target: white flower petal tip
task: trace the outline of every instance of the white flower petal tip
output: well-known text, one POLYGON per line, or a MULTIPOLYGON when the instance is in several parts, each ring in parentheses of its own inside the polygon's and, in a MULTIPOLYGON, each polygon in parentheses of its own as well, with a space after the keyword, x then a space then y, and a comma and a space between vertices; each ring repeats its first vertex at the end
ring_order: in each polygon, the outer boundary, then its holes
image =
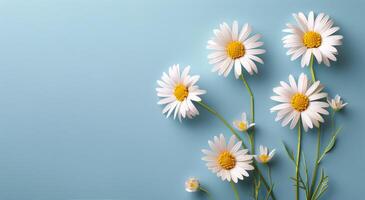
POLYGON ((320 14, 315 17, 313 12, 310 12, 307 17, 302 13, 292 14, 298 25, 286 24, 287 28, 282 31, 289 33, 282 39, 284 47, 289 49, 287 55, 291 56, 291 60, 295 60, 301 57, 301 67, 309 66, 312 55, 316 59, 319 64, 323 62, 326 66, 330 66, 330 61, 337 61, 336 56, 338 53, 336 46, 342 45, 343 35, 333 35, 341 28, 337 27, 333 27, 333 20, 330 19, 328 15, 320 14))
POLYGON ((238 130, 242 132, 245 132, 249 130, 254 128, 255 124, 256 123, 249 123, 247 120, 246 113, 244 112, 243 111, 242 116, 240 120, 235 120, 233 123, 234 127, 238 130))
POLYGON ((162 111, 163 114, 166 114, 166 119, 172 114, 175 120, 177 116, 181 120, 187 117, 191 119, 199 114, 199 112, 192 102, 200 102, 202 99, 198 96, 205 94, 206 92, 205 90, 201 90, 196 84, 200 77, 196 75, 189 75, 190 66, 185 67, 181 73, 179 65, 174 65, 168 69, 168 73, 163 73, 161 80, 157 80, 158 87, 156 88, 157 96, 161 98, 158 102, 159 105, 166 105, 162 111))
POLYGON ((212 141, 208 141, 211 150, 202 150, 205 155, 202 159, 207 162, 206 164, 209 170, 210 170, 223 180, 232 181, 236 183, 240 180, 244 180, 244 177, 249 177, 248 171, 254 170, 252 163, 253 156, 248 154, 248 149, 241 149, 242 141, 236 142, 236 137, 232 135, 227 144, 225 137, 221 134, 219 137, 215 136, 212 141))
POLYGON ((329 113, 326 109, 330 105, 326 102, 322 100, 327 97, 327 93, 322 92, 323 88, 319 81, 312 84, 310 82, 305 74, 301 74, 297 82, 291 74, 289 77, 289 82, 280 82, 280 86, 273 89, 276 96, 272 96, 271 99, 280 103, 270 109, 273 112, 278 112, 274 121, 278 121, 282 120, 281 125, 285 126, 290 124, 290 128, 293 129, 297 124, 301 120, 304 130, 308 131, 309 128, 318 127, 320 122, 322 123, 325 121, 321 115, 328 115, 329 113))
POLYGON ((200 187, 200 183, 198 179, 193 177, 189 178, 187 181, 186 179, 185 186, 185 190, 188 192, 196 192, 198 191, 200 187))
POLYGON ((327 99, 327 101, 330 106, 333 110, 333 111, 337 112, 343 109, 348 103, 344 103, 344 101, 340 98, 342 97, 337 94, 335 97, 336 98, 331 99, 327 99))
POLYGON ((266 164, 271 161, 273 157, 275 154, 276 150, 274 148, 270 153, 268 148, 261 145, 260 144, 259 154, 255 156, 256 161, 260 163, 266 164))
POLYGON ((263 64, 264 62, 258 55, 265 53, 265 49, 260 49, 264 43, 260 41, 261 35, 257 34, 250 37, 251 32, 251 28, 247 23, 239 30, 238 22, 234 21, 231 27, 227 25, 227 23, 220 24, 219 29, 216 29, 213 31, 215 36, 210 40, 209 40, 206 48, 213 51, 208 56, 209 64, 215 65, 212 69, 213 72, 218 72, 218 74, 227 77, 232 70, 233 69, 235 77, 238 79, 241 74, 243 73, 242 68, 246 70, 248 74, 253 75, 254 73, 258 73, 256 62, 263 64))

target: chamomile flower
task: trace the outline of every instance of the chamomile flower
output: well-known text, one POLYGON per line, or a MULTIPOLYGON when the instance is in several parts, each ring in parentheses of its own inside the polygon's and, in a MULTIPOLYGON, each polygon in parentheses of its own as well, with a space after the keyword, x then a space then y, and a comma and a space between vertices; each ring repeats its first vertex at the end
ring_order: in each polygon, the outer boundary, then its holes
POLYGON ((224 136, 221 133, 219 137, 215 136, 213 141, 207 141, 212 151, 203 149, 202 152, 206 155, 201 159, 207 162, 207 166, 209 170, 210 170, 223 180, 232 181, 236 183, 238 182, 238 179, 242 180, 246 177, 250 177, 248 171, 254 169, 251 163, 253 162, 252 160, 253 156, 248 154, 248 149, 241 149, 242 142, 240 141, 236 143, 236 137, 232 136, 227 144, 224 136))
POLYGON ((237 130, 238 128, 238 130, 243 132, 248 130, 254 127, 255 125, 255 123, 248 123, 246 114, 247 113, 243 112, 241 118, 241 120, 236 120, 233 122, 233 126, 234 125, 237 130))
POLYGON ((185 183, 185 190, 188 192, 196 192, 198 191, 200 187, 200 183, 198 179, 193 177, 189 178, 185 183))
POLYGON ((235 76, 237 79, 242 73, 242 67, 251 75, 259 72, 255 63, 256 62, 263 64, 263 60, 256 55, 265 53, 264 49, 257 49, 262 46, 264 42, 260 42, 261 35, 257 34, 249 38, 252 28, 246 23, 239 32, 239 26, 237 21, 234 21, 231 28, 226 22, 220 24, 220 28, 214 30, 215 37, 208 41, 207 48, 214 51, 214 52, 208 55, 209 63, 214 65, 212 71, 214 72, 218 71, 218 74, 221 75, 228 76, 233 67, 235 76))
POLYGON ((282 31, 286 32, 290 34, 283 38, 284 47, 289 48, 287 55, 291 55, 291 60, 294 60, 302 56, 301 61, 301 66, 304 67, 309 65, 312 53, 316 59, 318 63, 325 62, 323 63, 330 67, 330 60, 335 61, 337 60, 336 56, 338 53, 336 46, 342 45, 343 35, 333 35, 341 28, 337 27, 333 27, 333 20, 329 16, 322 13, 315 17, 312 10, 307 17, 301 12, 293 15, 298 25, 287 24, 287 28, 282 31))
POLYGON ((277 150, 273 149, 273 150, 269 152, 268 148, 261 145, 260 144, 259 151, 259 155, 256 155, 255 157, 257 161, 257 162, 265 164, 269 162, 270 160, 271 162, 271 160, 275 154, 275 151, 277 150))
POLYGON ((161 80, 156 81, 159 86, 156 90, 157 92, 157 96, 162 99, 157 104, 166 105, 162 112, 163 114, 167 113, 168 118, 174 111, 174 120, 177 115, 179 119, 187 117, 192 118, 200 113, 198 111, 192 101, 201 101, 200 95, 207 93, 205 90, 201 90, 196 84, 200 77, 196 75, 192 76, 189 75, 190 66, 185 67, 181 74, 180 71, 179 65, 174 65, 169 68, 169 72, 162 75, 161 80))
POLYGON ((333 110, 336 112, 340 110, 348 104, 349 103, 344 103, 342 99, 341 101, 341 97, 337 94, 334 99, 327 99, 327 101, 333 110))
POLYGON ((313 126, 319 127, 319 122, 325 122, 321 115, 328 115, 329 113, 325 108, 329 107, 328 103, 322 101, 320 100, 327 97, 327 93, 321 92, 324 87, 320 83, 320 81, 316 81, 311 86, 306 75, 302 73, 299 77, 298 84, 296 82, 293 76, 289 74, 289 84, 283 81, 280 82, 281 86, 273 88, 273 91, 279 96, 272 96, 271 99, 281 103, 271 108, 271 112, 277 112, 276 121, 282 120, 282 126, 287 126, 291 121, 290 128, 292 129, 294 128, 300 119, 301 119, 304 130, 308 132, 308 128, 313 128, 313 126))

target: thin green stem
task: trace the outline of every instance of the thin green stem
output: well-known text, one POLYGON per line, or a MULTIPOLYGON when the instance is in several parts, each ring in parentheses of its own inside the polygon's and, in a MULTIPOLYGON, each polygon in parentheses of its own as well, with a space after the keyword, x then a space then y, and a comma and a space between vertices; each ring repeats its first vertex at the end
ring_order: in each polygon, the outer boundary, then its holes
POLYGON ((331 131, 334 132, 335 130, 335 120, 334 119, 336 111, 333 110, 331 114, 330 120, 331 122, 331 131))
POLYGON ((214 200, 214 199, 211 194, 208 190, 200 186, 199 189, 200 190, 204 192, 207 196, 209 200, 214 200))
POLYGON ((272 181, 271 172, 271 167, 269 163, 267 163, 268 172, 269 182, 271 186, 273 185, 272 181))
POLYGON ((312 53, 310 60, 310 69, 313 83, 314 82, 316 81, 316 78, 313 65, 314 63, 314 56, 312 53))
POLYGON ((223 123, 232 133, 233 134, 240 140, 242 141, 242 146, 245 148, 247 148, 245 144, 244 144, 242 139, 230 124, 216 111, 210 107, 206 104, 201 101, 200 102, 196 102, 212 114, 216 116, 219 120, 223 122, 223 123))
POLYGON ((297 148, 296 165, 296 200, 299 200, 299 168, 300 164, 301 150, 301 140, 302 136, 301 131, 301 123, 299 120, 298 127, 298 139, 297 148))
MULTIPOLYGON (((216 111, 212 108, 210 107, 206 104, 201 101, 200 102, 196 102, 209 112, 215 116, 221 121, 222 121, 225 126, 240 140, 242 141, 242 147, 246 149, 247 149, 247 147, 244 143, 242 139, 229 123, 216 111)), ((270 186, 269 185, 265 179, 261 172, 257 166, 255 162, 253 162, 253 165, 260 178, 264 184, 268 192, 270 190, 270 186)), ((271 191, 270 195, 273 200, 275 200, 276 199, 273 191, 271 191)))
POLYGON ((317 173, 319 165, 320 154, 321 138, 321 131, 320 127, 318 127, 317 134, 317 147, 316 158, 313 172, 312 177, 312 179, 309 194, 308 196, 310 197, 314 190, 315 185, 317 177, 317 173))
MULTIPOLYGON (((254 104, 254 97, 252 91, 245 78, 243 74, 243 72, 240 76, 240 78, 245 86, 250 96, 250 103, 251 119, 251 123, 254 123, 255 121, 254 104)), ((251 153, 254 154, 255 152, 254 132, 254 130, 253 128, 250 135, 248 131, 247 131, 249 139, 251 149, 251 153)), ((254 183, 253 187, 256 192, 257 188, 257 187, 254 183)), ((254 174, 254 180, 256 180, 257 175, 256 177, 254 174)))
POLYGON ((236 200, 240 200, 239 194, 235 186, 235 183, 232 181, 230 181, 230 183, 234 192, 235 198, 236 200))
POLYGON ((240 78, 245 86, 248 92, 249 92, 250 97, 250 101, 251 105, 250 103, 251 115, 251 123, 254 123, 255 122, 255 118, 254 113, 255 115, 254 108, 254 97, 252 91, 242 73, 240 77, 240 78))

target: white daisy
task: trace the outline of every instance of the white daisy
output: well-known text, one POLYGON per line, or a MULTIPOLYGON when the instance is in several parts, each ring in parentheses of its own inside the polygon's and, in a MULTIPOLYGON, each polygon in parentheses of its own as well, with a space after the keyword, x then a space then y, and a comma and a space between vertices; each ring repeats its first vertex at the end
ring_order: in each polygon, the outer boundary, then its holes
POLYGON ((185 183, 185 190, 188 192, 197 192, 200 187, 200 183, 198 179, 193 177, 189 178, 185 183))
POLYGON ((241 118, 241 120, 235 120, 233 123, 233 124, 238 130, 243 132, 248 130, 254 127, 255 125, 255 123, 248 123, 246 114, 247 113, 243 112, 241 118))
POLYGON ((349 103, 344 103, 342 99, 341 101, 341 97, 337 94, 334 99, 327 99, 327 101, 333 110, 336 112, 340 110, 348 104, 349 103))
POLYGON ((245 149, 241 149, 242 142, 240 141, 236 143, 236 137, 232 136, 227 144, 224 136, 221 133, 219 137, 215 136, 213 141, 207 141, 212 151, 203 149, 202 152, 207 155, 203 157, 202 160, 207 161, 207 165, 208 169, 217 174, 218 177, 221 177, 222 180, 226 180, 230 181, 233 180, 236 184, 238 181, 238 179, 243 180, 244 178, 249 176, 248 170, 252 170, 255 168, 251 165, 253 156, 247 154, 249 150, 245 149))
POLYGON ((335 56, 339 53, 335 47, 341 45, 343 36, 341 35, 332 35, 340 29, 339 27, 333 27, 333 21, 328 16, 321 12, 316 18, 312 10, 307 17, 302 13, 294 14, 293 15, 298 25, 287 24, 287 28, 282 31, 286 32, 290 34, 283 38, 284 47, 289 48, 287 55, 291 55, 291 60, 294 60, 301 56, 301 67, 308 66, 310 62, 311 57, 312 53, 316 59, 318 63, 324 62, 328 66, 330 66, 330 60, 335 61, 337 60, 335 56))
POLYGON ((272 161, 271 160, 275 154, 275 150, 276 151, 274 148, 273 150, 269 152, 268 148, 261 145, 260 145, 259 149, 260 151, 259 155, 256 155, 255 157, 257 161, 257 162, 261 163, 265 163, 263 164, 270 162, 268 161, 272 161))
POLYGON ((248 37, 251 32, 251 26, 245 24, 239 33, 238 27, 238 21, 233 21, 232 28, 227 25, 227 23, 220 24, 220 28, 214 30, 215 37, 208 41, 207 48, 215 51, 207 56, 210 64, 215 64, 212 70, 213 72, 218 71, 219 76, 223 74, 226 78, 234 66, 235 77, 238 78, 242 73, 241 66, 252 76, 254 72, 258 73, 257 67, 254 61, 258 62, 262 64, 264 63, 262 59, 257 56, 257 55, 265 53, 265 50, 256 48, 263 46, 263 42, 258 41, 261 37, 261 35, 257 34, 249 38, 248 37))
POLYGON ((160 81, 158 79, 157 83, 160 87, 156 88, 157 94, 161 99, 157 104, 167 104, 162 112, 163 114, 167 113, 168 118, 174 110, 174 120, 177 115, 181 121, 181 117, 185 118, 187 116, 191 118, 199 114, 198 110, 196 108, 192 102, 195 101, 201 101, 200 95, 207 93, 205 90, 201 90, 196 84, 200 77, 198 75, 190 76, 189 74, 190 66, 185 67, 181 74, 180 72, 179 65, 174 65, 168 69, 170 70, 167 75, 164 71, 160 81))
POLYGON ((327 93, 321 92, 324 87, 320 83, 320 81, 316 81, 311 86, 306 75, 302 73, 300 76, 297 84, 292 75, 289 75, 289 84, 283 81, 280 82, 281 86, 274 88, 273 91, 279 96, 272 96, 271 99, 275 101, 280 102, 280 104, 270 109, 272 113, 273 112, 277 111, 276 121, 283 119, 282 126, 286 126, 291 120, 290 128, 293 129, 301 118, 304 129, 306 131, 314 126, 319 127, 319 122, 324 122, 324 120, 320 114, 328 115, 330 113, 323 108, 330 106, 325 102, 319 100, 327 97, 327 93))

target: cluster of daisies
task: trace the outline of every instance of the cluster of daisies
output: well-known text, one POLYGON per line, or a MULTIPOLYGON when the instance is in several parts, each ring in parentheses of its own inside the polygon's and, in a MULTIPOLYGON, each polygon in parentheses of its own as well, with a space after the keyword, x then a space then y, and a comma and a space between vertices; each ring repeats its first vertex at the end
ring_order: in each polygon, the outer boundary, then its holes
MULTIPOLYGON (((334 112, 341 110, 346 105, 338 94, 334 99, 329 99, 320 81, 310 79, 303 73, 296 79, 293 75, 289 75, 288 82, 281 81, 278 87, 272 88, 275 95, 270 98, 279 103, 269 110, 277 113, 275 121, 281 121, 282 126, 288 126, 292 129, 300 125, 306 131, 315 127, 320 127, 320 123, 325 123, 325 115, 329 114, 328 108, 331 107, 334 112)), ((260 55, 266 52, 262 47, 264 43, 260 41, 261 34, 252 34, 252 27, 245 23, 241 28, 236 20, 231 26, 226 23, 220 24, 218 28, 213 30, 214 37, 208 41, 207 48, 212 51, 208 56, 209 64, 213 65, 212 71, 227 77, 232 70, 236 79, 243 78, 244 74, 253 75, 258 72, 257 63, 265 64, 260 55)), ((288 49, 287 55, 291 56, 291 61, 301 57, 301 67, 308 66, 313 67, 314 59, 319 64, 323 63, 330 67, 330 61, 336 61, 337 46, 342 44, 342 36, 336 34, 340 27, 333 26, 333 20, 327 15, 321 13, 316 16, 311 12, 306 16, 302 13, 293 14, 296 25, 288 23, 283 31, 289 34, 282 38, 284 47, 288 49)), ((236 183, 249 176, 251 171, 256 169, 255 162, 268 164, 276 153, 274 148, 271 152, 267 147, 259 145, 259 153, 255 155, 244 146, 241 139, 234 135, 227 141, 224 135, 220 134, 207 142, 211 150, 203 149, 203 159, 210 170, 223 180, 236 183)), ((162 113, 169 117, 177 118, 181 121, 185 118, 193 118, 200 114, 196 106, 197 104, 215 115, 215 111, 202 102, 201 95, 206 94, 205 90, 200 89, 197 83, 200 77, 196 75, 190 75, 190 66, 180 69, 180 65, 173 65, 158 81, 157 95, 160 99, 157 103, 164 106, 162 113)), ((255 123, 250 123, 247 119, 247 114, 243 112, 241 120, 234 120, 232 124, 240 133, 254 129, 255 123)), ((201 190, 207 192, 196 178, 189 178, 185 184, 186 191, 193 192, 201 190)))

